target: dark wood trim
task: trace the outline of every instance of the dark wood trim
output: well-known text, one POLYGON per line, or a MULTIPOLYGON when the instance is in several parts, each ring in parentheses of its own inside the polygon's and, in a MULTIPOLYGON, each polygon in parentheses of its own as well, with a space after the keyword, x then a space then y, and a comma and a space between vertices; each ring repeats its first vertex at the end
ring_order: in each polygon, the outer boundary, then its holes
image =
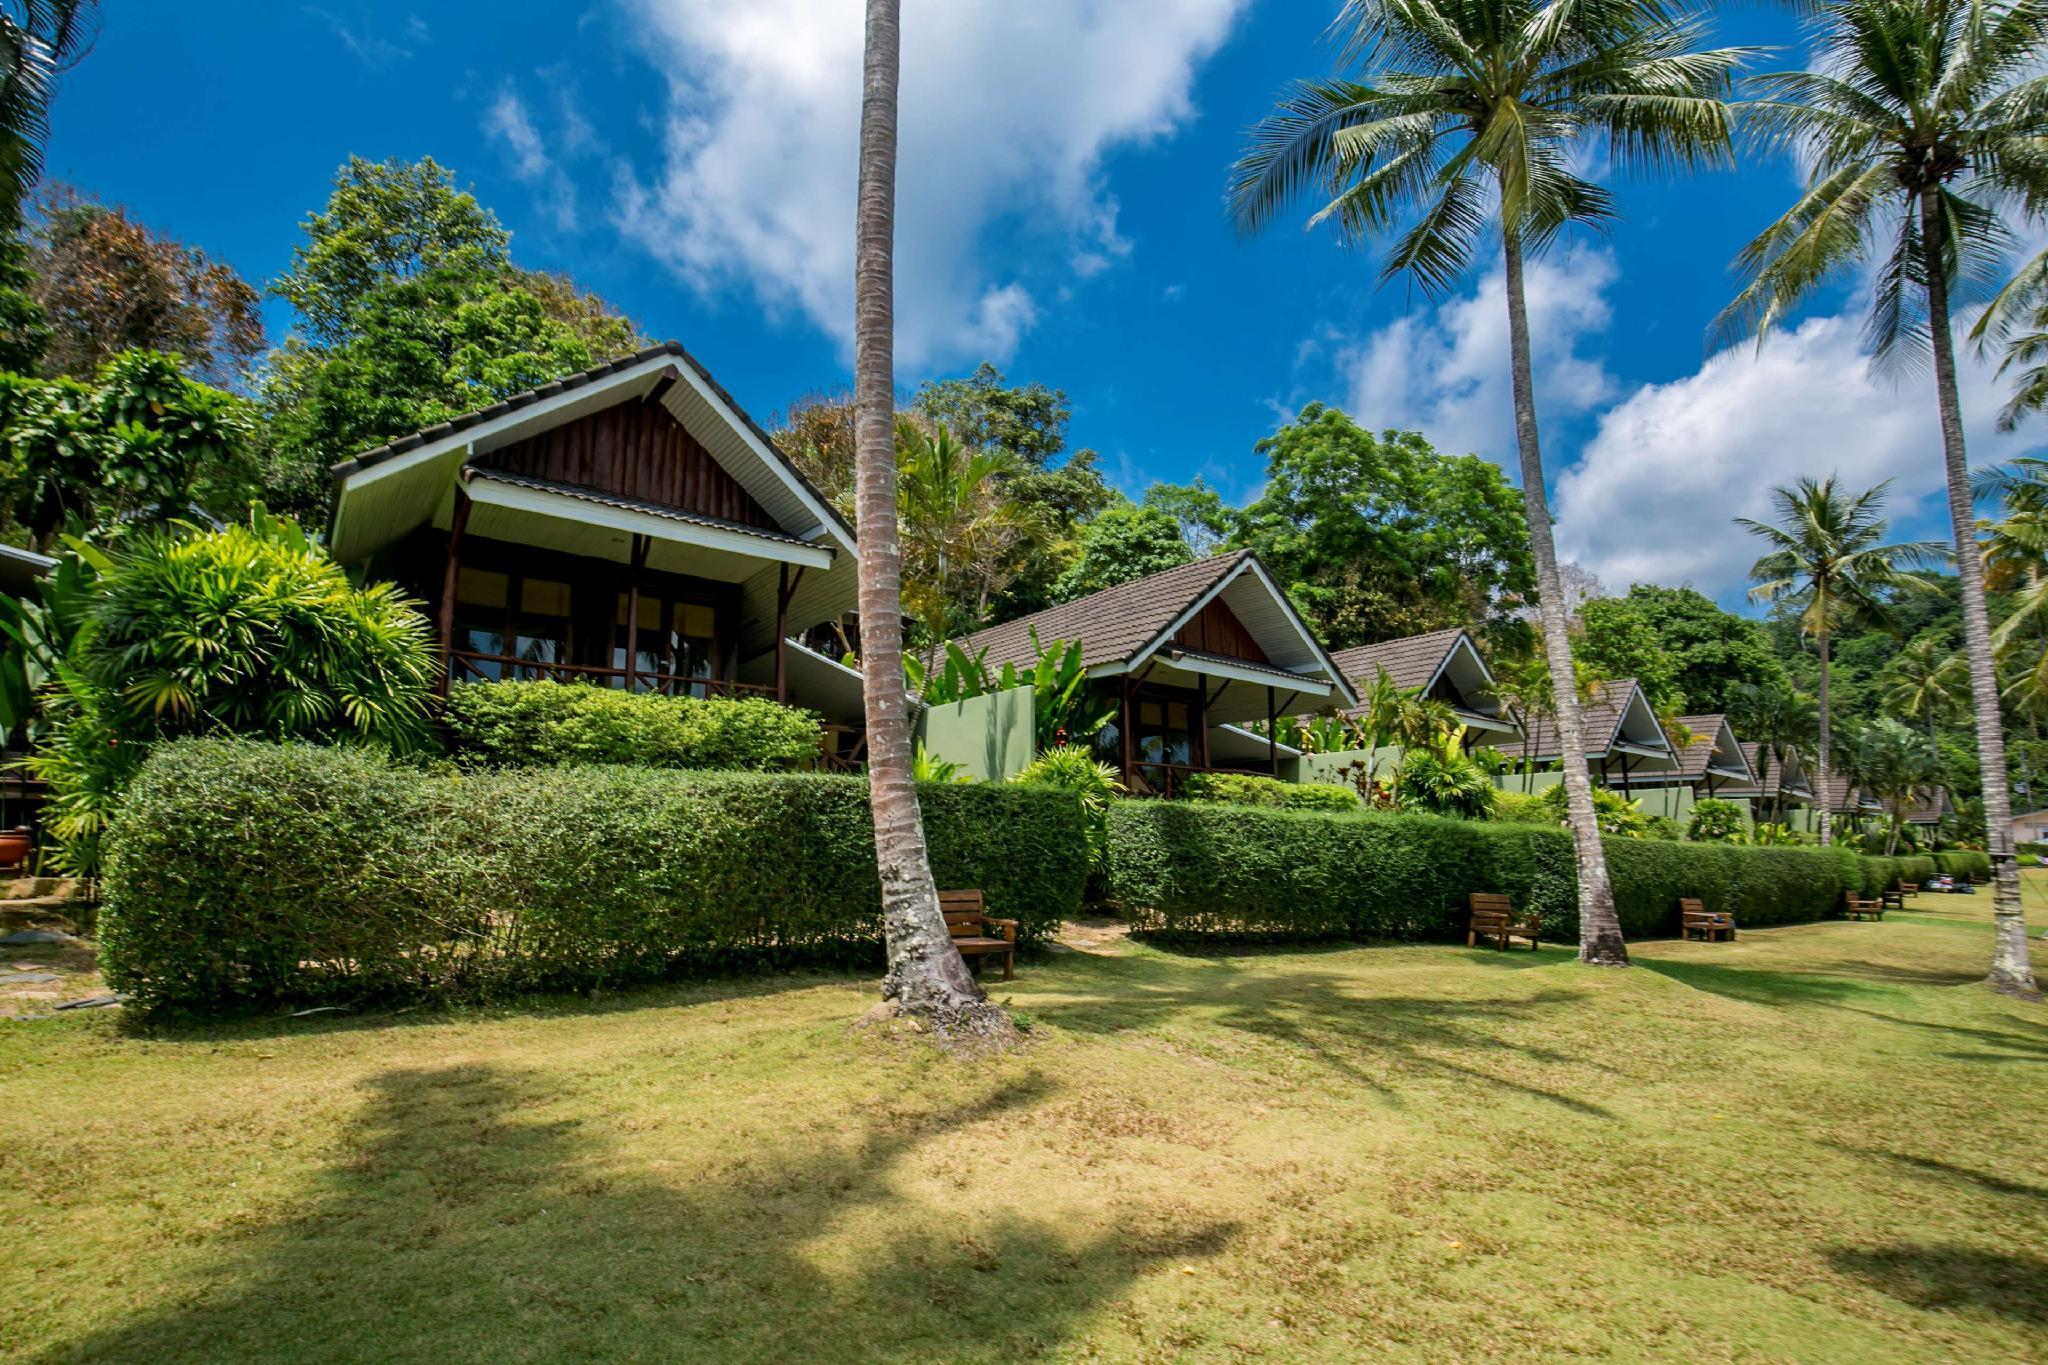
POLYGON ((451 674, 454 623, 461 548, 471 508, 469 496, 458 480, 455 490, 450 532, 446 544, 443 582, 439 611, 438 628, 441 662, 437 691, 443 698, 447 695, 451 674))
POLYGON ((1132 679, 1127 673, 1120 676, 1120 703, 1119 734, 1121 749, 1121 777, 1127 788, 1131 784, 1133 753, 1132 713, 1132 679))
POLYGON ((1277 710, 1275 689, 1270 685, 1266 688, 1269 761, 1271 775, 1277 778, 1278 774, 1277 763, 1277 710))
POLYGON ((777 610, 774 631, 774 691, 777 702, 787 702, 786 655, 787 611, 792 590, 788 563, 778 564, 777 610))
POLYGON ((651 538, 636 533, 632 538, 628 582, 625 632, 624 691, 636 691, 638 648, 638 610, 642 582, 646 561, 651 548, 651 538))
POLYGON ((1193 718, 1195 734, 1194 750, 1197 763, 1204 768, 1209 767, 1211 762, 1207 713, 1207 700, 1206 690, 1198 686, 1195 690, 1195 702, 1193 718))

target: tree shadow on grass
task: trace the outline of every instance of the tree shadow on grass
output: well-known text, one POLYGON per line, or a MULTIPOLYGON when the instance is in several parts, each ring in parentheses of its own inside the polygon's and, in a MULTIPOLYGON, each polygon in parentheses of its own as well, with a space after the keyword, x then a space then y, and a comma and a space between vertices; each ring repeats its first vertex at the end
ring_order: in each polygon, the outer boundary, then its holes
POLYGON ((1937 1159, 1880 1149, 1859 1147, 1830 1141, 1828 1145, 1855 1156, 1889 1161, 1930 1180, 1971 1185, 1993 1194, 2048 1202, 2048 1187, 2031 1184, 1937 1159))
POLYGON ((719 1164, 658 1179, 621 1165, 577 1120, 542 1117, 548 1099, 508 1072, 479 1065, 388 1072, 294 1217, 222 1236, 203 1281, 173 1292, 168 1302, 43 1351, 38 1361, 432 1361, 1009 1359, 1045 1351, 1158 1262, 1218 1252, 1235 1228, 1168 1209, 1135 1208, 1116 1234, 1093 1239, 1017 1212, 975 1217, 974 1182, 962 1181, 960 1219, 921 1206, 898 1187, 933 1137, 985 1131, 991 1161, 1000 1160, 1003 1122, 1050 1091, 1042 1077, 1002 1089, 963 1083, 967 1096, 938 1112, 892 1110, 851 1141, 736 1141, 721 1147, 719 1164), (820 1259, 821 1238, 839 1248, 820 1259))
POLYGON ((1062 999, 1031 1003, 1031 1014, 1074 1032, 1105 1036, 1150 1030, 1171 1019, 1196 1015, 1221 1029, 1278 1045, 1276 1049, 1393 1100, 1401 1097, 1388 1072, 1447 1076, 1551 1103, 1585 1116, 1613 1120, 1614 1113, 1595 1102, 1503 1073, 1498 1065, 1530 1061, 1560 1067, 1612 1069, 1581 1055, 1501 1036, 1503 1031, 1554 1009, 1584 1004, 1573 991, 1548 991, 1490 999, 1363 994, 1352 977, 1321 971, 1252 971, 1217 956, 1197 968, 1136 958, 1094 958, 1062 985, 1062 999), (1099 989, 1085 989, 1091 977, 1099 989))
POLYGON ((1838 1248, 1828 1254, 1836 1270, 1867 1283, 1892 1298, 1922 1310, 1995 1316, 2033 1327, 2048 1327, 2048 1261, 2029 1252, 1996 1252, 1968 1246, 1903 1243, 1876 1249, 1838 1248))
POLYGON ((1739 966, 1675 958, 1637 957, 1635 965, 1700 990, 1749 1003, 1776 1006, 1820 1005, 1837 1007, 1848 1002, 1896 999, 1899 986, 1855 979, 1849 976, 1790 971, 1770 966, 1739 966))

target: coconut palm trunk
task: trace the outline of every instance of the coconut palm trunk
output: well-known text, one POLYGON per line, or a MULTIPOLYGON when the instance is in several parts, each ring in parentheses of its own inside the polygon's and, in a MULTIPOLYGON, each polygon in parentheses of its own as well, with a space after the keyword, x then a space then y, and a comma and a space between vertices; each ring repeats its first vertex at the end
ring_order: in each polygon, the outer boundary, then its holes
POLYGON ((1946 271, 1943 267, 1946 223, 1936 185, 1921 191, 1919 205, 1928 312, 1948 496, 1961 593, 1987 837, 1993 880, 1994 948, 1988 983, 2002 993, 2035 994, 2011 823, 2011 807, 1998 680, 1993 653, 1956 375, 1946 271))
MULTIPOLYGON (((1819 672, 1817 703, 1817 725, 1815 793, 1818 800, 1817 831, 1820 844, 1824 847, 1832 843, 1832 816, 1829 776, 1832 764, 1831 735, 1831 634, 1823 613, 1823 622, 1816 631, 1819 672)), ((1823 574, 1816 583, 1817 594, 1825 601, 1827 584, 1823 574)))
POLYGON ((1521 238, 1517 226, 1504 224, 1504 271, 1510 331, 1511 371, 1517 442, 1526 518, 1538 577, 1538 609, 1550 671, 1552 695, 1578 878, 1581 961, 1596 965, 1626 966, 1628 961, 1594 809, 1568 623, 1546 495, 1533 388, 1521 238))
POLYGON ((940 910, 925 843, 915 784, 903 658, 901 571, 894 447, 893 318, 893 238, 900 19, 899 0, 867 0, 856 233, 855 426, 859 542, 858 597, 870 791, 888 965, 882 993, 904 1013, 922 1018, 949 1033, 991 1010, 952 943, 940 910))

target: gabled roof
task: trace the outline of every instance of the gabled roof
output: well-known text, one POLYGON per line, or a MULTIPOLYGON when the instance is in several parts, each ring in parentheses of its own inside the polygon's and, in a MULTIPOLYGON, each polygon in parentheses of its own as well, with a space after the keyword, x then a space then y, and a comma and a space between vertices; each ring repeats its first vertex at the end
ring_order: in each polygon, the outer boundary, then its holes
POLYGON ((1447 629, 1334 651, 1331 657, 1347 679, 1356 684, 1369 683, 1384 669, 1394 685, 1404 690, 1425 689, 1435 682, 1460 640, 1471 643, 1464 628, 1455 627, 1447 629))
POLYGON ((1944 788, 1915 788, 1913 803, 1908 806, 1905 813, 1905 823, 1923 826, 1936 826, 1954 810, 1948 793, 1944 788))
POLYGON ((1711 776, 1754 787, 1758 778, 1724 714, 1714 713, 1680 717, 1678 723, 1693 735, 1693 739, 1677 754, 1679 766, 1675 779, 1688 783, 1703 783, 1711 776))
MULTIPOLYGON (((1581 710, 1587 759, 1596 763, 1618 753, 1631 758, 1647 758, 1671 767, 1677 760, 1641 689, 1634 679, 1620 679, 1602 683, 1581 710)), ((1551 760, 1560 757, 1561 743, 1554 718, 1537 716, 1524 743, 1501 746, 1511 759, 1551 760)))
MULTIPOLYGON (((767 498, 784 530, 805 540, 830 542, 851 558, 858 554, 855 534, 804 475, 779 452, 770 436, 678 341, 668 341, 561 378, 399 438, 332 465, 330 472, 338 490, 346 490, 369 476, 381 477, 398 469, 493 448, 633 398, 661 400, 684 426, 722 427, 732 439, 715 442, 696 432, 722 463, 753 461, 787 491, 767 498)), ((360 539, 343 526, 345 510, 338 502, 329 536, 341 559, 358 558, 343 538, 360 539)))
POLYGON ((975 633, 961 644, 970 656, 986 651, 985 664, 993 670, 1008 662, 1022 666, 1034 661, 1033 633, 1043 645, 1057 640, 1082 641, 1082 664, 1097 676, 1136 670, 1151 660, 1183 672, 1233 678, 1259 686, 1313 683, 1318 691, 1334 694, 1340 705, 1355 705, 1356 695, 1335 663, 1251 550, 1238 550, 1120 584, 975 633), (1175 633, 1211 601, 1221 598, 1270 656, 1266 663, 1215 655, 1172 644, 1175 633))
POLYGON ((1834 813, 1847 813, 1853 811, 1881 811, 1884 805, 1859 787, 1853 786, 1847 778, 1838 773, 1830 772, 1827 783, 1828 809, 1834 813))
POLYGON ((1767 777, 1759 777, 1763 772, 1761 744, 1744 741, 1741 746, 1745 762, 1752 775, 1749 783, 1739 783, 1720 789, 1716 794, 1726 799, 1765 798, 1774 793, 1762 790, 1761 781, 1768 781, 1774 791, 1802 799, 1809 798, 1812 794, 1797 753, 1791 753, 1771 761, 1767 777))

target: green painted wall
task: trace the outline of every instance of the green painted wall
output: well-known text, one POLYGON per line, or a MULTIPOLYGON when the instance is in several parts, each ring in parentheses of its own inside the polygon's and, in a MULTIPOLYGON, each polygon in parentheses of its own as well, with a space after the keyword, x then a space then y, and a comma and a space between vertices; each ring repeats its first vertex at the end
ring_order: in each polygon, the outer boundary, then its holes
POLYGON ((951 704, 926 707, 920 715, 916 733, 930 757, 959 764, 965 774, 979 781, 1006 781, 1033 762, 1035 741, 1034 690, 1028 684, 951 704))
POLYGON ((1376 750, 1356 750, 1321 753, 1305 753, 1292 760, 1283 759, 1281 776, 1286 780, 1307 784, 1319 784, 1351 787, 1353 779, 1342 771, 1358 760, 1366 760, 1375 764, 1378 770, 1391 771, 1401 762, 1402 750, 1397 746, 1389 746, 1376 750))

